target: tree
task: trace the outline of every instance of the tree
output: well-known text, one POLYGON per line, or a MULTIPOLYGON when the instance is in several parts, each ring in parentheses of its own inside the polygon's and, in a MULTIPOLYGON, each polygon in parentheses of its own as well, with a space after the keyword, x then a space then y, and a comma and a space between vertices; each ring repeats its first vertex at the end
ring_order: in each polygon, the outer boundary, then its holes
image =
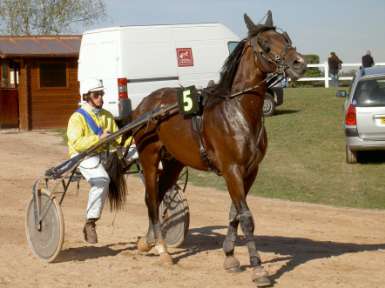
POLYGON ((105 16, 105 5, 103 0, 0 0, 0 16, 2 29, 4 33, 16 35, 51 34, 59 34, 71 32, 73 28, 82 24, 86 26, 90 25, 99 21, 101 17, 105 16))

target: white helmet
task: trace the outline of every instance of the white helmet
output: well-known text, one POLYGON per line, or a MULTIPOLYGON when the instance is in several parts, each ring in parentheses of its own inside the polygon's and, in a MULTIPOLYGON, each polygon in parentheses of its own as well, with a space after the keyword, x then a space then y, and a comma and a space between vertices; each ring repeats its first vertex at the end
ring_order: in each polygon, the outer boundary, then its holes
POLYGON ((80 82, 80 94, 83 95, 91 92, 102 91, 104 90, 104 88, 102 80, 90 78, 80 82))

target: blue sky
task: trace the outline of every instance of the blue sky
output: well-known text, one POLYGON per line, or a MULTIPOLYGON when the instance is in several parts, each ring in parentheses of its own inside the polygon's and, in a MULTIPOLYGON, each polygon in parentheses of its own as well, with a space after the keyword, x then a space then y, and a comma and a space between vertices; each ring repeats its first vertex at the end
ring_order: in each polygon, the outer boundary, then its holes
POLYGON ((243 20, 243 13, 247 13, 256 23, 262 18, 268 9, 272 10, 275 24, 288 32, 298 50, 304 54, 311 53, 318 54, 323 62, 331 51, 335 51, 344 62, 359 62, 363 53, 370 48, 376 62, 385 62, 385 0, 325 0, 321 1, 309 0, 196 0, 125 0, 105 0, 107 11, 107 18, 89 28, 125 25, 137 25, 204 22, 220 22, 224 24, 241 37, 245 37, 247 32, 243 20))

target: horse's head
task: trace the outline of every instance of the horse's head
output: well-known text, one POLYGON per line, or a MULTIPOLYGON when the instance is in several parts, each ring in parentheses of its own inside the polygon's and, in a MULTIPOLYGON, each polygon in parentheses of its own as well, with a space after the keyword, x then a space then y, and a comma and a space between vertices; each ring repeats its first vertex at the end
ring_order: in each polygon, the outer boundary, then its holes
POLYGON ((263 24, 254 24, 252 20, 245 14, 244 17, 249 33, 249 37, 246 39, 250 41, 251 48, 252 46, 256 58, 256 62, 263 73, 286 73, 291 79, 295 80, 302 76, 306 68, 306 62, 303 56, 297 52, 295 47, 292 46, 292 42, 287 32, 279 33, 273 23, 272 15, 271 11, 268 10, 266 22, 263 24))

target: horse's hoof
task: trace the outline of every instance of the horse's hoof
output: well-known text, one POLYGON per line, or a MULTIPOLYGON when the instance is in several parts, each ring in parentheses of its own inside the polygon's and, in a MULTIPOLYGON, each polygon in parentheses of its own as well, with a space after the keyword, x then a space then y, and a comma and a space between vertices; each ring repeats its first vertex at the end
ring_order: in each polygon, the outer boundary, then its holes
POLYGON ((172 257, 171 258, 170 254, 166 253, 161 253, 160 256, 160 260, 161 264, 168 266, 173 265, 174 263, 172 257))
POLYGON ((267 272, 261 267, 257 267, 253 269, 251 277, 253 282, 255 283, 257 287, 267 287, 272 285, 272 283, 268 276, 267 272))
POLYGON ((261 277, 253 281, 256 285, 258 287, 267 287, 272 286, 272 284, 271 280, 267 277, 263 276, 264 277, 261 277))
POLYGON ((224 269, 228 272, 237 273, 242 271, 240 267, 240 263, 238 259, 233 256, 226 256, 224 263, 224 269))
POLYGON ((149 252, 152 248, 155 245, 150 245, 152 244, 148 243, 145 237, 143 237, 139 239, 137 243, 137 247, 140 252, 149 252))

